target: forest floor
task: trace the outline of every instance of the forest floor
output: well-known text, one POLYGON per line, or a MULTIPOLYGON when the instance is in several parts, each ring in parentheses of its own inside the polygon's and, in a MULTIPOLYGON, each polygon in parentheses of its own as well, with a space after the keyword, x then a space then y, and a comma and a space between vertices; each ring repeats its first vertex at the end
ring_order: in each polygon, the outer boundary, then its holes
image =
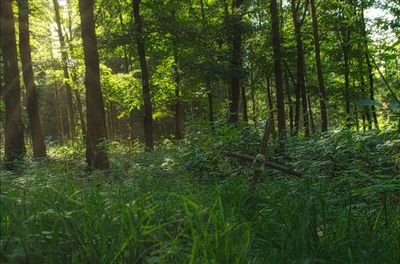
POLYGON ((267 156, 276 162, 294 168, 303 174, 302 179, 267 168, 253 195, 253 209, 249 210, 245 203, 253 166, 224 156, 223 149, 251 155, 255 154, 259 137, 254 129, 245 127, 239 131, 225 126, 218 127, 213 135, 199 126, 191 129, 181 143, 166 141, 152 153, 144 153, 138 148, 128 148, 114 142, 110 142, 109 151, 111 166, 109 171, 88 173, 85 169, 83 146, 49 147, 49 159, 41 161, 24 160, 15 172, 1 171, 0 263, 262 263, 400 263, 400 178, 395 169, 395 160, 400 156, 400 135, 395 131, 357 133, 344 130, 332 131, 324 135, 316 135, 308 139, 288 138, 284 153, 276 154, 270 144, 267 156))

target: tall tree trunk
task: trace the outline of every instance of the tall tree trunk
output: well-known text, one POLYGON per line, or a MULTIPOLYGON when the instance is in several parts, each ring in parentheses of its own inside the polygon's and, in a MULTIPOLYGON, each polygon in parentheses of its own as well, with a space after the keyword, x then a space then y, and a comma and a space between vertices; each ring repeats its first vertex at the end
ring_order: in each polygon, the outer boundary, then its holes
POLYGON ((298 130, 299 118, 299 113, 300 105, 296 102, 299 102, 296 91, 297 91, 296 87, 296 83, 294 79, 293 75, 288 65, 284 59, 284 64, 287 70, 287 74, 285 75, 289 75, 290 79, 292 83, 294 94, 295 92, 296 100, 295 107, 295 111, 294 113, 293 106, 293 105, 290 92, 289 91, 289 81, 287 76, 286 76, 287 86, 287 94, 289 106, 290 113, 290 129, 291 135, 296 134, 298 130), (295 129, 296 127, 296 131, 294 131, 295 129))
POLYGON ((268 76, 266 80, 267 82, 267 99, 268 107, 270 112, 269 116, 266 120, 267 123, 269 118, 270 119, 273 138, 275 141, 276 139, 275 120, 274 115, 275 117, 275 112, 273 104, 272 93, 271 84, 271 80, 268 76))
POLYGON ((112 102, 110 103, 111 111, 111 116, 112 132, 114 136, 114 138, 118 138, 119 136, 119 130, 120 132, 119 125, 117 115, 117 110, 114 102, 112 102))
POLYGON ((293 128, 291 131, 291 135, 297 135, 300 129, 300 105, 301 101, 300 96, 300 92, 297 88, 296 82, 292 73, 289 66, 285 60, 283 61, 291 80, 293 86, 293 90, 295 95, 295 99, 294 118, 294 123, 293 128))
MULTIPOLYGON (((124 67, 125 73, 129 73, 129 68, 131 63, 129 59, 128 54, 127 45, 124 44, 123 47, 124 63, 124 67)), ((125 30, 125 26, 123 18, 123 12, 120 1, 117 1, 118 6, 119 10, 119 17, 120 23, 122 30, 125 30)))
POLYGON ((358 109, 357 105, 354 105, 354 117, 356 128, 357 133, 359 130, 359 122, 358 113, 358 109))
POLYGON ((206 82, 207 87, 208 107, 208 119, 210 124, 213 129, 214 126, 214 113, 213 100, 213 96, 211 87, 211 83, 208 79, 206 82))
POLYGON ((106 152, 104 146, 100 146, 106 138, 106 127, 103 97, 100 85, 100 80, 99 57, 97 47, 97 43, 93 10, 93 0, 79 0, 79 8, 81 19, 81 25, 85 64, 86 69, 85 78, 86 93, 87 115, 87 127, 86 150, 86 158, 88 165, 91 169, 107 169, 109 164, 106 152))
POLYGON ((350 55, 349 57, 350 51, 350 29, 346 28, 345 33, 343 47, 344 70, 345 84, 344 94, 345 102, 346 122, 346 126, 351 129, 351 119, 350 112, 351 114, 350 103, 350 55))
POLYGON ((37 96, 36 85, 35 87, 32 65, 31 51, 29 31, 29 9, 28 0, 18 0, 19 10, 19 45, 21 57, 21 61, 23 70, 23 77, 26 90, 27 104, 27 112, 28 112, 30 128, 32 137, 33 155, 36 158, 42 158, 46 157, 46 148, 43 137, 37 96))
MULTIPOLYGON (((83 138, 85 139, 86 135, 86 124, 81 97, 80 93, 77 89, 73 89, 74 96, 79 117, 83 138)), ((69 36, 68 38, 68 34, 66 34, 68 45, 69 51, 72 57, 73 51, 73 47, 72 43, 73 39, 72 20, 72 11, 73 7, 71 4, 71 0, 67 0, 68 12, 68 26, 69 36)), ((77 83, 77 77, 76 72, 72 71, 72 79, 73 83, 77 83)))
POLYGON ((86 125, 83 108, 82 103, 81 96, 78 90, 75 89, 74 92, 76 103, 78 111, 79 117, 81 124, 81 128, 83 137, 85 138, 86 136, 86 125))
MULTIPOLYGON (((171 31, 172 39, 172 49, 174 61, 173 69, 174 73, 175 87, 175 103, 174 107, 175 117, 174 119, 175 137, 178 140, 183 138, 182 131, 183 119, 183 115, 181 106, 180 91, 181 82, 180 67, 179 59, 178 54, 178 44, 177 46, 179 40, 177 39, 178 35, 174 27, 171 31)), ((176 23, 176 9, 173 8, 171 16, 175 25, 176 23)), ((171 0, 169 4, 174 5, 175 0, 171 0)))
POLYGON ((310 132, 312 135, 315 131, 314 116, 313 117, 312 107, 312 103, 310 95, 308 93, 307 98, 309 110, 310 124, 310 132))
POLYGON ((251 93, 252 109, 252 118, 254 125, 257 125, 257 105, 256 101, 255 88, 253 84, 251 84, 251 93))
POLYGON ((57 31, 59 38, 60 46, 61 50, 62 62, 63 71, 67 96, 68 115, 70 136, 73 140, 76 135, 76 130, 74 112, 73 106, 73 102, 72 89, 69 83, 70 79, 68 67, 68 56, 63 32, 62 31, 61 20, 60 13, 59 0, 53 0, 54 9, 55 13, 55 18, 57 26, 57 31))
MULTIPOLYGON (((63 146, 65 142, 65 136, 63 122, 63 115, 61 105, 62 104, 61 100, 60 91, 60 84, 56 81, 53 88, 54 90, 54 98, 55 110, 57 117, 57 121, 59 136, 59 143, 62 147, 63 146)), ((47 32, 49 37, 48 39, 50 46, 50 55, 51 61, 54 61, 53 49, 53 45, 51 35, 52 30, 51 26, 47 28, 48 30, 47 32)))
POLYGON ((176 54, 174 56, 174 63, 175 63, 174 67, 175 87, 175 104, 174 108, 175 114, 175 139, 182 139, 182 126, 181 128, 182 122, 182 116, 180 100, 180 80, 179 65, 178 60, 176 54))
POLYGON ((140 4, 141 0, 132 0, 133 8, 133 14, 135 22, 135 34, 138 52, 140 63, 142 78, 143 97, 144 105, 144 126, 145 148, 148 152, 149 151, 153 150, 154 146, 153 137, 153 130, 152 105, 150 92, 150 88, 149 77, 146 58, 145 53, 145 49, 144 40, 142 34, 142 22, 140 14, 140 4))
POLYGON ((232 68, 231 73, 231 88, 230 92, 231 96, 229 104, 229 123, 235 123, 239 122, 239 107, 241 78, 242 70, 241 72, 242 64, 241 58, 242 52, 241 48, 242 42, 242 13, 240 9, 242 4, 244 0, 234 0, 232 14, 233 27, 232 28, 232 45, 231 64, 232 68))
POLYGON ((299 133, 300 129, 300 117, 301 99, 301 93, 299 89, 298 88, 297 83, 295 87, 294 86, 295 94, 295 129, 294 134, 296 135, 299 133))
POLYGON ((321 60, 320 51, 320 41, 318 23, 316 12, 315 0, 310 0, 311 4, 312 22, 314 39, 315 53, 315 60, 319 86, 319 98, 320 104, 321 124, 321 128, 322 132, 326 132, 328 129, 328 118, 326 102, 326 97, 324 80, 321 60))
MULTIPOLYGON (((208 120, 212 129, 214 129, 214 114, 213 99, 213 95, 211 85, 211 81, 209 76, 207 75, 205 78, 206 87, 207 89, 208 109, 208 120)), ((201 13, 202 17, 202 33, 205 34, 206 22, 206 18, 205 13, 204 4, 203 0, 200 0, 201 13)))
POLYGON ((8 163, 16 159, 20 159, 25 153, 24 139, 22 119, 22 113, 20 89, 19 73, 17 55, 16 45, 15 26, 12 7, 12 0, 0 0, 0 18, 1 26, 0 30, 2 55, 4 60, 4 90, 5 114, 5 161, 8 163))
POLYGON ((289 81, 288 74, 285 74, 285 78, 286 90, 285 88, 288 103, 289 113, 289 126, 291 135, 293 133, 294 123, 294 116, 293 105, 291 96, 289 87, 290 87, 289 81))
MULTIPOLYGON (((368 41, 368 36, 366 30, 364 14, 364 11, 363 2, 361 2, 361 26, 362 34, 364 41, 364 47, 365 59, 367 66, 368 75, 369 81, 369 92, 370 98, 371 100, 375 100, 374 83, 374 78, 372 64, 371 64, 369 48, 368 41)), ((376 108, 373 104, 371 107, 375 128, 379 130, 379 125, 377 117, 376 108)))
MULTIPOLYGON (((312 104, 311 97, 309 93, 307 93, 307 102, 309 117, 309 122, 310 134, 313 134, 315 131, 315 127, 314 118, 312 110, 312 104)), ((308 82, 308 78, 306 70, 305 72, 305 86, 307 86, 308 82)), ((306 66, 303 67, 306 69, 306 66)))
POLYGON ((133 147, 135 142, 134 143, 135 139, 134 122, 135 118, 134 113, 135 110, 131 110, 129 114, 129 124, 130 122, 129 131, 130 141, 131 147, 133 147))
POLYGON ((54 91, 54 95, 55 105, 57 117, 58 126, 59 134, 60 145, 64 145, 64 139, 65 135, 64 132, 63 119, 61 107, 59 92, 59 88, 55 86, 54 91))
POLYGON ((248 106, 247 101, 246 90, 244 86, 242 85, 241 86, 242 105, 243 117, 243 122, 248 123, 248 106))
POLYGON ((271 0, 270 3, 271 20, 272 26, 272 41, 273 49, 274 65, 275 83, 277 102, 277 110, 278 128, 278 132, 280 141, 284 140, 286 133, 285 107, 284 104, 284 92, 282 70, 282 61, 281 44, 280 27, 278 7, 276 0, 271 0))
MULTIPOLYGON (((0 100, 3 100, 4 86, 3 88, 4 78, 4 71, 1 71, 5 69, 4 68, 0 69, 0 100)), ((0 111, 0 131, 4 131, 4 111, 0 111)), ((2 55, 2 50, 0 45, 0 65, 4 65, 4 61, 2 55)), ((4 138, 3 140, 4 135, 1 132, 0 135, 0 142, 3 142, 4 138)), ((1 38, 0 41, 1 43, 1 38)))
MULTIPOLYGON (((361 98, 365 98, 367 97, 365 89, 366 84, 365 83, 364 74, 365 74, 363 61, 361 47, 358 48, 360 48, 358 58, 358 62, 360 81, 360 88, 361 98)), ((370 118, 369 108, 365 106, 363 106, 362 109, 362 116, 363 126, 363 130, 366 131, 366 121, 368 121, 368 125, 369 129, 372 129, 371 116, 370 118)))
MULTIPOLYGON (((131 62, 128 51, 128 45, 124 44, 123 46, 124 66, 124 72, 128 74, 131 66, 131 62)), ((129 132, 130 142, 131 146, 133 146, 134 140, 134 133, 133 120, 135 119, 131 118, 134 114, 133 111, 136 111, 132 109, 128 119, 129 121, 129 132)), ((120 25, 122 30, 125 31, 126 29, 123 17, 123 12, 120 1, 117 1, 118 6, 119 16, 120 25)), ((117 109, 115 109, 115 105, 112 102, 112 106, 114 110, 115 119, 114 117, 115 125, 116 123, 115 127, 119 132, 120 130, 120 123, 118 122, 117 113, 117 109)))
MULTIPOLYGON (((360 78, 360 86, 361 98, 367 98, 369 97, 366 92, 365 73, 365 67, 363 57, 365 53, 364 41, 359 41, 357 46, 358 50, 358 62, 359 72, 358 74, 360 78)), ((371 130, 372 128, 372 122, 370 112, 370 107, 366 106, 363 106, 362 109, 363 130, 366 131, 366 120, 368 123, 368 129, 371 130)), ((361 35, 363 35, 363 22, 358 19, 359 23, 357 23, 358 29, 359 30, 361 31, 361 35)), ((356 10, 354 10, 354 14, 357 18, 357 14, 358 15, 356 10)))
POLYGON ((105 103, 106 107, 105 114, 106 120, 107 138, 111 140, 114 139, 113 128, 112 118, 112 114, 111 103, 107 103, 107 102, 105 103))
MULTIPOLYGON (((297 55, 297 90, 301 97, 303 115, 304 123, 304 134, 306 137, 309 136, 309 128, 307 98, 304 76, 305 74, 305 62, 303 45, 302 34, 301 28, 304 20, 304 15, 299 20, 298 10, 299 6, 295 0, 291 0, 291 4, 293 20, 295 32, 296 45, 297 55)), ((307 9, 305 6, 305 10, 307 9)))

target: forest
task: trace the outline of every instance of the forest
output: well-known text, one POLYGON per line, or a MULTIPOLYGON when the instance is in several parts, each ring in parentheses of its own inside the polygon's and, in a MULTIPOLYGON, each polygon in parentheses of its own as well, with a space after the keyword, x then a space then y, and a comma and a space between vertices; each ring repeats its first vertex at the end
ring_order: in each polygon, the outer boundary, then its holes
POLYGON ((393 0, 0 0, 0 263, 383 263, 400 263, 400 1, 393 0))

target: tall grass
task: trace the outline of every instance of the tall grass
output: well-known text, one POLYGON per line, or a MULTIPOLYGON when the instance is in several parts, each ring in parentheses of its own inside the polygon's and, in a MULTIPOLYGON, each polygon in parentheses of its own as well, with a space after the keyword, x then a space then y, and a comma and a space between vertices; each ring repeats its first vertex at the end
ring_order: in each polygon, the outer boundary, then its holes
POLYGON ((68 148, 51 150, 51 160, 39 162, 25 161, 16 173, 1 171, 0 216, 0 263, 237 263, 400 263, 400 185, 398 176, 385 169, 385 161, 395 158, 397 147, 394 136, 386 134, 361 136, 353 133, 339 132, 297 143, 288 141, 286 157, 277 158, 278 162, 284 159, 302 170, 306 178, 296 179, 268 170, 254 194, 255 208, 251 211, 247 210, 245 203, 248 188, 247 179, 251 174, 250 167, 230 161, 219 154, 218 148, 204 154, 200 149, 169 146, 152 153, 140 153, 115 145, 111 154, 112 169, 106 173, 97 172, 90 174, 85 173, 82 151, 68 148), (376 159, 367 164, 364 150, 372 147, 371 156, 376 159), (367 172, 360 164, 368 165, 367 172))

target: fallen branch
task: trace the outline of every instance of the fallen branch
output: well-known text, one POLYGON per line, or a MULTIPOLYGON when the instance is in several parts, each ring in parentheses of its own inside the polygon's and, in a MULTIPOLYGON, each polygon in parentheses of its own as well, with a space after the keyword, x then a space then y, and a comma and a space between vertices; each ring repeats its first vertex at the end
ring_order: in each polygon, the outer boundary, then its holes
MULTIPOLYGON (((286 173, 297 177, 302 177, 302 174, 289 168, 285 166, 274 163, 266 160, 265 163, 265 165, 269 167, 286 173)), ((255 157, 247 155, 237 153, 228 151, 223 151, 224 155, 231 157, 237 158, 245 161, 252 162, 255 160, 255 157)))

